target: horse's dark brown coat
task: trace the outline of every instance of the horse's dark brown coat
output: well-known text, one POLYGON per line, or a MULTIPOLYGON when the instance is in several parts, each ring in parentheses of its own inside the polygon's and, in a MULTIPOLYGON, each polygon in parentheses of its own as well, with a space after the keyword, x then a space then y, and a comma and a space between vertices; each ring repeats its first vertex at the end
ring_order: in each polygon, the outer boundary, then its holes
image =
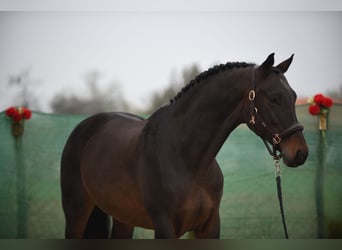
MULTIPOLYGON (((196 78, 196 83, 188 86, 170 104, 160 108, 146 120, 131 114, 123 113, 104 113, 95 115, 83 121, 74 129, 64 148, 61 164, 61 178, 62 200, 66 221, 65 237, 70 238, 108 236, 105 230, 103 235, 93 234, 97 229, 91 230, 92 223, 86 224, 95 207, 114 218, 112 237, 131 238, 134 226, 155 229, 155 238, 176 238, 188 231, 194 231, 197 238, 219 238, 220 232, 219 208, 223 187, 223 176, 215 158, 229 134, 241 123, 248 123, 250 116, 248 94, 252 87, 251 74, 254 65, 237 63, 218 67, 196 78)), ((285 61, 277 67, 273 67, 273 54, 256 70, 256 103, 258 111, 273 128, 280 131, 297 121, 295 110, 295 93, 289 86, 282 72, 286 71, 292 60, 285 61)), ((289 166, 297 166, 304 163, 308 150, 302 132, 296 132, 283 140, 280 145, 284 160, 289 166), (301 160, 297 155, 301 152, 301 160)), ((268 139, 261 127, 256 127, 254 131, 263 138, 268 139)))

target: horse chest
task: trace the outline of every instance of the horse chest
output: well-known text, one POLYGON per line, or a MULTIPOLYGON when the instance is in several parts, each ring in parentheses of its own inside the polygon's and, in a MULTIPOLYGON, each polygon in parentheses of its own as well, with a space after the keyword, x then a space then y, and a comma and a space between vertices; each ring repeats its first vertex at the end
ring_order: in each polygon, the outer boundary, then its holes
POLYGON ((200 187, 194 187, 188 194, 183 201, 179 208, 175 217, 174 216, 175 227, 179 234, 181 235, 188 231, 192 230, 206 223, 213 213, 214 210, 218 208, 219 203, 210 195, 209 195, 208 191, 200 187))
POLYGON ((204 191, 200 191, 199 194, 189 197, 182 208, 183 212, 192 215, 194 215, 194 217, 200 216, 200 217, 204 215, 209 213, 213 208, 214 207, 214 203, 211 197, 204 191))

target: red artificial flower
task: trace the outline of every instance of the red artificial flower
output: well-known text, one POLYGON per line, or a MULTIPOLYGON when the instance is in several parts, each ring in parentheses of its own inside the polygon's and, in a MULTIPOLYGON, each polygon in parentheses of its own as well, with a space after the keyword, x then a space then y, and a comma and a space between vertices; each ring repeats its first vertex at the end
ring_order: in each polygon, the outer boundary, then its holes
POLYGON ((14 114, 17 113, 17 109, 14 107, 9 107, 6 111, 6 115, 9 117, 13 117, 14 114))
POLYGON ((22 107, 24 108, 9 107, 6 111, 6 115, 11 118, 14 122, 19 122, 23 119, 30 119, 32 115, 32 113, 28 108, 22 107))
POLYGON ((314 97, 314 102, 319 105, 322 105, 325 98, 322 94, 316 94, 314 97))
POLYGON ((32 112, 28 109, 24 107, 22 109, 22 117, 25 119, 30 119, 32 115, 32 112))
POLYGON ((330 108, 333 104, 333 103, 332 99, 328 97, 324 97, 322 104, 325 108, 330 108))
POLYGON ((22 115, 17 111, 13 114, 12 118, 14 122, 18 122, 22 120, 22 115))
POLYGON ((312 115, 316 115, 320 113, 320 106, 316 104, 312 105, 310 105, 309 108, 309 113, 312 115))

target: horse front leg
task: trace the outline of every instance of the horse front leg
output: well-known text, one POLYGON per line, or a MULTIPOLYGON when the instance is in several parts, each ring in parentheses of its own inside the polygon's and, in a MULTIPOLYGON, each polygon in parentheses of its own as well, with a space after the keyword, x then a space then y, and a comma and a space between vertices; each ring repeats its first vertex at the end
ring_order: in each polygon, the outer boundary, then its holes
POLYGON ((213 212, 213 213, 205 224, 195 230, 195 235, 197 239, 219 239, 220 237, 220 218, 218 208, 217 211, 213 212))
POLYGON ((165 215, 161 216, 153 216, 152 219, 154 223, 155 229, 154 227, 155 233, 155 239, 173 239, 177 238, 175 231, 174 226, 169 217, 165 215))

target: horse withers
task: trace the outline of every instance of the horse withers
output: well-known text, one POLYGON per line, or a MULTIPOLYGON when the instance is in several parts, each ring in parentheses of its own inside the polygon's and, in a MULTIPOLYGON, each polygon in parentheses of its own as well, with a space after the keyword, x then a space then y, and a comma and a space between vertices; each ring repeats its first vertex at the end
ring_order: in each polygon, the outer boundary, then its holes
POLYGON ((196 238, 220 238, 220 224, 219 207, 223 190, 223 176, 215 157, 231 132, 241 123, 245 123, 259 136, 273 146, 274 151, 280 152, 286 165, 294 167, 304 164, 308 154, 308 148, 302 133, 303 127, 298 123, 295 111, 296 94, 289 85, 284 75, 291 63, 293 56, 274 67, 274 54, 272 54, 260 65, 241 63, 230 63, 218 65, 200 74, 193 80, 167 105, 163 106, 146 119, 127 113, 103 113, 92 116, 83 121, 73 130, 65 145, 61 162, 61 181, 62 203, 66 221, 65 237, 70 238, 96 237, 103 238, 109 237, 108 215, 113 217, 112 238, 132 238, 134 226, 155 230, 155 238, 177 238, 189 231, 194 231, 196 238))

